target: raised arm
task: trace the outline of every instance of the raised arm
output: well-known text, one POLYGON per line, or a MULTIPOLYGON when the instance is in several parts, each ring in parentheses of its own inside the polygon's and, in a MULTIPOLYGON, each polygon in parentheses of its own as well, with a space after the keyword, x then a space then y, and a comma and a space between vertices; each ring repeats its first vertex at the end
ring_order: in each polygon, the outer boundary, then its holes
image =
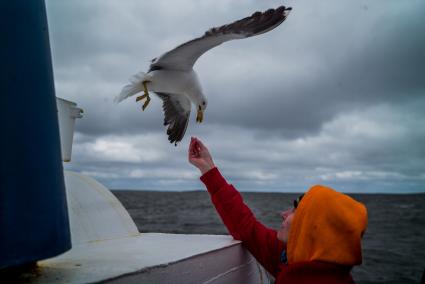
POLYGON ((211 196, 211 200, 229 232, 234 238, 243 242, 243 244, 266 269, 275 276, 279 265, 281 251, 284 249, 284 244, 277 239, 276 235, 276 231, 269 228, 258 222, 254 215, 247 205, 244 203, 241 195, 233 186, 227 183, 215 166, 212 157, 207 149, 199 139, 192 138, 190 143, 188 157, 190 163, 194 165, 201 171, 202 175, 201 179, 204 183, 211 196))

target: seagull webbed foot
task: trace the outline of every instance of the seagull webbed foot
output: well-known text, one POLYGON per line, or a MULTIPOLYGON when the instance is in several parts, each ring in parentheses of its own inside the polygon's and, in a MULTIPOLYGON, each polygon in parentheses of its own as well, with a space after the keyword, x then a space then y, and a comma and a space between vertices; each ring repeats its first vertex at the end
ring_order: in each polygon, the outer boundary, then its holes
POLYGON ((136 102, 137 102, 146 98, 146 100, 142 107, 143 112, 144 111, 148 105, 151 99, 150 98, 149 93, 147 87, 147 83, 151 82, 149 81, 143 81, 142 83, 144 87, 144 95, 143 95, 136 97, 136 102))

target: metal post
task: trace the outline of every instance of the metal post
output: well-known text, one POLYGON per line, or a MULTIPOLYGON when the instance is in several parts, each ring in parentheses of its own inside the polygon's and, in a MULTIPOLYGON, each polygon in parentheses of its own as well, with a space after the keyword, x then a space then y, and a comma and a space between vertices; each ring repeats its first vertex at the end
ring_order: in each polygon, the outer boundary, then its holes
POLYGON ((0 0, 0 100, 1 104, 0 115, 1 134, 0 179, 0 268, 20 265, 55 256, 71 248, 69 224, 62 164, 58 123, 48 31, 45 4, 43 0, 0 0))

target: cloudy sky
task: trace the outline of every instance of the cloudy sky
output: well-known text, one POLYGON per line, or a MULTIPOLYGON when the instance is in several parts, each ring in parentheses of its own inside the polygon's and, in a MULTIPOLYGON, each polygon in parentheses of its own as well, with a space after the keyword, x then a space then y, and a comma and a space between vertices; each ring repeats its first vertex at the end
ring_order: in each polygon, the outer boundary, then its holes
POLYGON ((202 188, 197 170, 187 162, 187 147, 191 136, 198 136, 208 147, 224 176, 242 191, 304 191, 313 184, 325 184, 346 192, 425 192, 425 38, 422 31, 425 26, 425 2, 421 0, 326 1, 206 0, 142 0, 132 1, 98 0, 62 1, 46 0, 57 96, 77 103, 85 112, 83 118, 77 121, 72 160, 65 168, 92 176, 112 189, 191 190, 202 188), (141 105, 130 99, 117 105, 112 101, 133 74, 148 70, 149 60, 186 41, 201 35, 208 29, 281 4, 293 7, 293 11, 283 24, 269 33, 247 39, 228 42, 204 54, 194 65, 209 101, 203 124, 196 124, 193 112, 184 140, 176 147, 168 142, 164 127, 161 101, 155 96, 145 112, 141 112, 141 105))

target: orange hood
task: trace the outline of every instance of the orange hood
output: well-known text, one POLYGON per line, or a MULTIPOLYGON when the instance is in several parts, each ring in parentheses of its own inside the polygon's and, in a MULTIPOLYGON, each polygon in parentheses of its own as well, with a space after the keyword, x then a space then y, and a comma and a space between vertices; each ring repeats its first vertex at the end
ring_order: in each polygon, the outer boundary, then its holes
POLYGON ((288 264, 305 261, 323 261, 351 266, 361 264, 362 260, 361 247, 361 239, 366 229, 367 223, 367 209, 362 203, 358 202, 346 195, 323 186, 314 186, 303 197, 296 210, 290 229, 287 248, 288 264))

